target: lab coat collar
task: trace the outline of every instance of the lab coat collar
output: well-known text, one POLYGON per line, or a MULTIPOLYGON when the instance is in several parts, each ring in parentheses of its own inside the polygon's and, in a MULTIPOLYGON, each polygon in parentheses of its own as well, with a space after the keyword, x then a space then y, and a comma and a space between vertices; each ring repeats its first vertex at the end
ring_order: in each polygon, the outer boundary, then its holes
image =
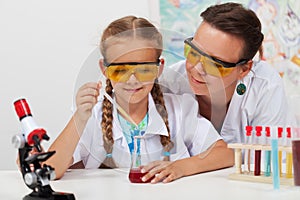
MULTIPOLYGON (((148 97, 148 113, 149 117, 148 126, 146 130, 145 134, 152 134, 168 136, 168 132, 165 124, 162 118, 158 112, 155 105, 152 95, 149 94, 148 97)), ((167 112, 167 111, 168 110, 164 111, 167 112)))
MULTIPOLYGON (((168 136, 168 132, 165 124, 162 118, 158 112, 151 94, 149 94, 148 97, 148 124, 147 128, 145 132, 145 136, 156 135, 161 135, 168 136)), ((113 110, 113 134, 114 140, 121 139, 119 138, 124 138, 122 144, 123 143, 127 145, 125 137, 123 135, 123 133, 118 117, 117 109, 114 105, 113 110)), ((116 102, 114 95, 113 98, 116 102)))

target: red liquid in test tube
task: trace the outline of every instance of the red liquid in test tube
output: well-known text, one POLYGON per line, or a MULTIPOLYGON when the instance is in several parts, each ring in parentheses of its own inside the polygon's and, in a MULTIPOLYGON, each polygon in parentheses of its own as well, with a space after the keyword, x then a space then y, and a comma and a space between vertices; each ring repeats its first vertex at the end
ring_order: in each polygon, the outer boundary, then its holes
MULTIPOLYGON (((254 175, 256 176, 260 176, 261 170, 261 150, 255 150, 255 155, 254 168, 255 166, 254 171, 254 175)), ((260 135, 261 137, 262 127, 260 126, 256 126, 256 132, 255 137, 256 135, 256 140, 255 144, 260 144, 259 139, 260 135)))

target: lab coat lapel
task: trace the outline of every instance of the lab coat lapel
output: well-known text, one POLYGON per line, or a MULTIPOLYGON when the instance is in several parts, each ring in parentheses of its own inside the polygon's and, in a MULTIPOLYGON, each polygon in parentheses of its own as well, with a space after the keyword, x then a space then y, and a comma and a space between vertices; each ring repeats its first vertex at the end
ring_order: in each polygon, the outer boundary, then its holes
POLYGON ((148 98, 148 109, 149 117, 148 126, 145 134, 152 134, 163 135, 168 136, 168 132, 165 124, 162 118, 158 112, 155 105, 154 101, 151 95, 149 95, 148 98))

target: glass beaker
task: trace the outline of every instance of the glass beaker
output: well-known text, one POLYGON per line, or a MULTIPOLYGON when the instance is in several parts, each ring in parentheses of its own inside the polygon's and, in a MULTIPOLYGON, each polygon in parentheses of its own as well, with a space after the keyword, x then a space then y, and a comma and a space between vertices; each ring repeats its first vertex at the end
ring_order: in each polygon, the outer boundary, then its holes
POLYGON ((145 138, 142 136, 134 136, 134 149, 131 156, 132 157, 131 162, 131 166, 129 174, 129 180, 133 183, 147 183, 151 181, 151 178, 149 179, 145 182, 142 181, 142 177, 147 173, 142 173, 141 170, 142 166, 148 164, 149 160, 149 156, 147 152, 145 142, 145 138), (142 153, 141 150, 141 143, 144 148, 144 150, 142 153))

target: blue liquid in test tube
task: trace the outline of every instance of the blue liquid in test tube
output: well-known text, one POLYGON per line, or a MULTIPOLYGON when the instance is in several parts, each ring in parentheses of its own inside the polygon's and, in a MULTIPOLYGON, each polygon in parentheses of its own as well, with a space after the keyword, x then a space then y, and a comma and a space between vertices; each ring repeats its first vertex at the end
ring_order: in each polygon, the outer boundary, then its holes
POLYGON ((279 189, 280 183, 279 170, 278 153, 278 139, 272 138, 271 143, 272 150, 271 151, 272 160, 273 172, 273 188, 275 189, 279 189))

